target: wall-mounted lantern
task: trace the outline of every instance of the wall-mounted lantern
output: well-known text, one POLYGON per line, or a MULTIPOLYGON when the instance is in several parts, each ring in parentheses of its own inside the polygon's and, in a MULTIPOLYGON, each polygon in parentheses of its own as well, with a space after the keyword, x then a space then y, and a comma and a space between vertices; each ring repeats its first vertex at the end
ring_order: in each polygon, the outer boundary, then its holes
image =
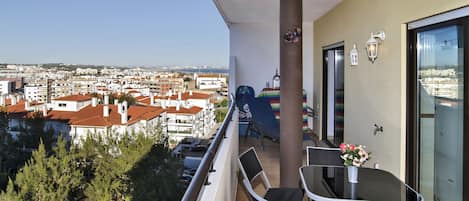
POLYGON ((384 31, 381 31, 377 33, 371 33, 371 36, 366 43, 366 47, 367 55, 369 59, 373 64, 375 60, 376 60, 378 56, 379 44, 385 39, 385 35, 384 31))
POLYGON ((358 64, 358 51, 356 45, 357 44, 353 44, 353 47, 350 52, 350 60, 351 66, 357 66, 358 64))

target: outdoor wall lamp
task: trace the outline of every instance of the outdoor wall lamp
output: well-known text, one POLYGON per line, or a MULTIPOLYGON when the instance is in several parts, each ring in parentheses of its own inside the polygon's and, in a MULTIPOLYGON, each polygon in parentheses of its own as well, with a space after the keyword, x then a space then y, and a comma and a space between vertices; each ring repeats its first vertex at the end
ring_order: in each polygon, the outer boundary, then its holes
POLYGON ((376 59, 377 59, 378 55, 379 44, 385 39, 385 35, 384 31, 382 31, 375 33, 371 33, 371 36, 366 43, 366 47, 367 55, 369 59, 373 64, 376 59))

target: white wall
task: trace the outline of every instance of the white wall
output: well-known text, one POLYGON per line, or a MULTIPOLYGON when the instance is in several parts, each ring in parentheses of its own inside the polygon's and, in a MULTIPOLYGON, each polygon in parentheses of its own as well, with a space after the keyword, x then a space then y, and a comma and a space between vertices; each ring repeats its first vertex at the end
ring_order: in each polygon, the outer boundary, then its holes
POLYGON ((13 82, 9 81, 0 81, 0 95, 5 94, 10 94, 12 92, 13 88, 13 82))
POLYGON ((78 111, 87 106, 91 104, 91 100, 87 101, 80 101, 82 102, 74 101, 66 101, 56 100, 52 100, 52 102, 53 110, 60 111, 78 111), (59 104, 65 104, 65 107, 60 107, 59 104))
POLYGON ((236 57, 236 88, 241 85, 248 85, 253 87, 257 95, 266 85, 267 80, 271 85, 272 79, 275 73, 275 70, 279 68, 279 27, 277 23, 243 23, 241 24, 231 24, 230 29, 230 56, 236 57))
MULTIPOLYGON (((303 22, 303 36, 308 36, 303 38, 303 88, 306 92, 307 96, 307 105, 313 108, 315 103, 313 99, 314 91, 314 56, 314 37, 309 36, 313 36, 314 30, 313 22, 303 22)), ((313 119, 308 118, 308 127, 313 128, 313 119)))
MULTIPOLYGON (((266 85, 267 80, 272 87, 272 78, 275 74, 275 70, 280 68, 280 42, 279 25, 277 21, 270 23, 236 23, 230 25, 230 54, 233 66, 230 66, 230 76, 235 73, 234 79, 230 80, 230 88, 235 92, 236 88, 241 85, 248 85, 253 87, 257 95, 266 85), (233 89, 231 85, 234 81, 237 86, 233 89)), ((314 69, 313 55, 314 43, 313 32, 313 22, 303 22, 303 35, 308 37, 303 37, 303 87, 306 91, 308 100, 307 103, 309 107, 314 107, 313 95, 314 89, 313 85, 314 77, 313 73, 314 69)), ((308 120, 309 127, 313 127, 313 120, 308 120)))

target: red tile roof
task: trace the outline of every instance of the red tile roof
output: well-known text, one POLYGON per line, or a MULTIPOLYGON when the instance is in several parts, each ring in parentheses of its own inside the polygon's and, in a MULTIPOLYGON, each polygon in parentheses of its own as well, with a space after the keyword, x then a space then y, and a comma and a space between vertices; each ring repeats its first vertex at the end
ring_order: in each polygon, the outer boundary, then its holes
MULTIPOLYGON (((25 100, 22 100, 17 103, 18 104, 12 105, 11 105, 9 101, 7 101, 11 99, 5 99, 7 100, 6 103, 7 103, 6 110, 10 117, 13 118, 23 118, 34 117, 36 116, 38 112, 31 111, 27 111, 25 108, 25 100)), ((31 106, 35 105, 39 105, 41 103, 34 102, 31 106)))
POLYGON ((140 91, 136 90, 130 90, 126 93, 132 94, 130 93, 140 93, 140 91))
MULTIPOLYGON (((95 107, 90 105, 84 108, 77 112, 56 111, 52 111, 48 114, 47 118, 53 120, 57 120, 68 121, 72 125, 86 126, 95 127, 108 127, 114 125, 121 125, 121 116, 118 112, 117 105, 109 105, 110 112, 109 113, 109 117, 103 117, 103 111, 104 105, 100 104, 95 107)), ((159 116, 164 111, 161 107, 143 106, 139 106, 133 105, 128 108, 128 113, 129 119, 127 125, 130 125, 137 122, 141 120, 150 120, 159 116)))
MULTIPOLYGON (((212 97, 212 95, 210 94, 201 93, 197 92, 193 92, 191 96, 189 92, 186 92, 181 94, 181 98, 182 100, 193 99, 208 99, 212 97)), ((177 100, 178 96, 177 92, 175 95, 174 93, 171 97, 167 96, 155 96, 155 100, 158 99, 166 99, 170 98, 172 100, 177 100)))
POLYGON ((192 114, 194 115, 202 111, 203 109, 203 108, 195 106, 194 106, 190 108, 179 107, 181 108, 178 110, 176 110, 176 107, 168 107, 164 110, 169 114, 192 114))
POLYGON ((55 99, 53 100, 62 101, 76 101, 80 102, 90 100, 93 98, 91 96, 85 95, 75 94, 77 95, 71 95, 55 99))

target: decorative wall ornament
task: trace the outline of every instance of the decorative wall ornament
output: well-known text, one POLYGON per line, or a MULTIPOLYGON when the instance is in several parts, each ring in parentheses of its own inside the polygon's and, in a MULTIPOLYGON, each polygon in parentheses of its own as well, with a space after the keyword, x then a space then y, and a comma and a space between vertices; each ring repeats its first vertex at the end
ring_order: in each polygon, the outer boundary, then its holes
POLYGON ((289 31, 284 34, 283 38, 286 43, 295 43, 299 42, 302 35, 302 29, 297 27, 292 30, 287 30, 289 31))

